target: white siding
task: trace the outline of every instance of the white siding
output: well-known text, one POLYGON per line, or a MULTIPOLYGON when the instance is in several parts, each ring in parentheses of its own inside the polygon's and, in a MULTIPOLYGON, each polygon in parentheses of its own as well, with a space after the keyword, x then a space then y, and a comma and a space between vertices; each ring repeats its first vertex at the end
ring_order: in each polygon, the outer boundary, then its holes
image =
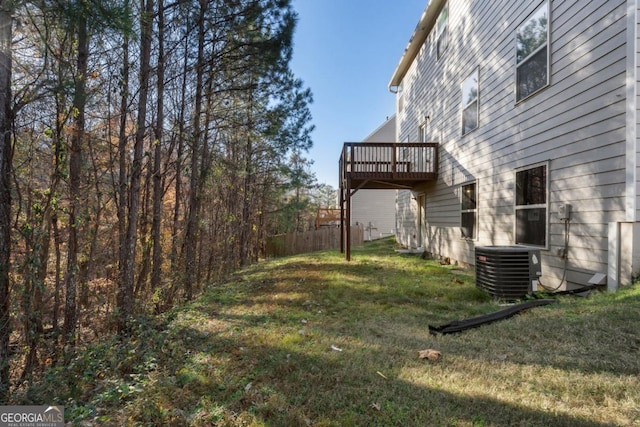
MULTIPOLYGON (((365 239, 376 239, 389 236, 395 234, 396 223, 395 218, 395 191, 391 190, 358 190, 352 198, 351 219, 351 224, 363 224, 365 232, 365 239)), ((363 142, 394 142, 396 131, 395 116, 386 119, 384 123, 364 139, 363 142)))
MULTIPOLYGON (((563 260, 556 255, 564 241, 564 225, 557 215, 558 205, 569 202, 573 207, 570 235, 568 275, 570 281, 581 282, 592 272, 606 272, 608 256, 608 223, 625 221, 626 145, 626 0, 551 1, 551 63, 550 86, 518 104, 515 98, 515 31, 543 2, 539 0, 498 0, 490 2, 470 2, 466 0, 449 0, 449 45, 439 61, 436 57, 433 37, 429 37, 403 79, 403 108, 397 115, 398 138, 415 140, 422 117, 429 116, 431 132, 441 144, 438 185, 426 187, 428 232, 426 238, 427 250, 466 263, 473 263, 474 245, 509 245, 514 243, 514 169, 547 161, 549 178, 548 241, 543 254, 543 270, 549 283, 557 282, 562 274, 563 260), (460 121, 460 83, 479 66, 479 128, 462 137, 460 121), (478 238, 474 243, 460 238, 460 185, 470 181, 478 181, 478 238)), ((398 198, 398 226, 409 227, 416 222, 410 198, 398 198)), ((411 232, 399 229, 399 239, 407 239, 411 232)))
POLYGON ((364 236, 365 240, 370 240, 395 235, 395 191, 391 190, 359 190, 352 198, 352 210, 351 219, 352 225, 358 223, 364 225, 364 236))
POLYGON ((406 247, 412 247, 414 248, 418 246, 417 235, 417 204, 412 199, 412 193, 406 190, 397 191, 396 206, 396 239, 399 244, 406 247))

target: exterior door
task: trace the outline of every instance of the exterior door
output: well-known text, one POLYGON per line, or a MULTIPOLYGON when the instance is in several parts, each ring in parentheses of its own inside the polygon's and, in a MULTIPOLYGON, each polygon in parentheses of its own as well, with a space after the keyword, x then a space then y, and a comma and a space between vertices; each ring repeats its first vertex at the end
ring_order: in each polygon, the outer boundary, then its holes
POLYGON ((426 194, 421 194, 417 196, 418 210, 418 220, 417 247, 425 247, 426 235, 427 224, 426 223, 426 194))

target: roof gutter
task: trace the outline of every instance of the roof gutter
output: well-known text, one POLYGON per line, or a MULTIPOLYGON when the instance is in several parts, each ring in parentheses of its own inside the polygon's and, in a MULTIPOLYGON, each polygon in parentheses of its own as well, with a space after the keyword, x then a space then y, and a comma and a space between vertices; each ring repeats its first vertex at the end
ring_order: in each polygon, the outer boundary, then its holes
POLYGON ((413 33, 388 85, 390 91, 396 93, 406 73, 432 29, 435 26, 439 11, 446 0, 430 0, 422 14, 420 20, 413 33))

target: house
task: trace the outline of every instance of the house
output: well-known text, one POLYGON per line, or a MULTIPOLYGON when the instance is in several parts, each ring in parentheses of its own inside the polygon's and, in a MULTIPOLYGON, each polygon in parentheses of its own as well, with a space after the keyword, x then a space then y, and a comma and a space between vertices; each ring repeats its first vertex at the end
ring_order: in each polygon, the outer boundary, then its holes
POLYGON ((477 246, 518 246, 539 248, 542 260, 542 285, 563 290, 597 282, 613 290, 640 276, 640 176, 639 107, 640 12, 637 0, 596 0, 588 2, 549 0, 497 0, 489 2, 461 0, 430 0, 388 85, 396 95, 396 141, 429 141, 437 143, 438 159, 437 179, 419 182, 410 189, 397 192, 398 241, 407 246, 424 246, 429 253, 468 265, 475 264, 474 251, 477 246))
MULTIPOLYGON (((351 225, 362 224, 364 228, 364 236, 365 240, 372 240, 395 235, 395 214, 396 192, 392 191, 375 189, 362 189, 354 194, 352 198, 352 206, 351 225)), ((395 115, 389 118, 362 141, 363 142, 373 143, 394 141, 396 132, 395 119, 395 115)))

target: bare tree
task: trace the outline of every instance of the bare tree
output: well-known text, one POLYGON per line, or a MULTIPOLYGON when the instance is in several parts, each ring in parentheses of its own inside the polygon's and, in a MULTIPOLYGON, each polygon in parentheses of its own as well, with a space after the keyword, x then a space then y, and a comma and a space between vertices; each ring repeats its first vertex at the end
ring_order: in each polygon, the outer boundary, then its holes
POLYGON ((85 142, 85 111, 87 99, 86 89, 88 57, 89 53, 89 41, 87 15, 90 12, 81 5, 76 23, 77 50, 76 63, 76 73, 74 77, 74 93, 72 106, 73 110, 73 131, 71 137, 71 142, 69 162, 69 214, 67 252, 67 265, 65 283, 65 303, 63 332, 68 342, 75 343, 75 335, 77 326, 78 312, 77 307, 78 263, 79 241, 78 243, 79 216, 81 208, 81 189, 83 146, 85 142))
POLYGON ((157 97, 156 110, 157 117, 155 129, 154 154, 153 177, 153 217, 152 222, 153 260, 152 264, 151 287, 154 292, 160 286, 162 270, 162 252, 161 231, 163 196, 163 179, 161 167, 162 163, 162 151, 164 135, 164 84, 165 74, 164 70, 165 54, 164 48, 165 26, 165 21, 164 0, 158 0, 158 55, 157 78, 157 97))
POLYGON ((197 40, 196 80, 192 136, 190 191, 187 222, 185 236, 185 299, 192 299, 197 274, 196 255, 196 249, 198 238, 198 219, 200 204, 199 156, 201 148, 201 118, 202 110, 204 65, 205 23, 207 0, 200 0, 200 6, 197 24, 197 40))
POLYGON ((134 305, 134 289, 136 250, 140 204, 140 193, 144 144, 146 132, 147 106, 149 86, 153 7, 153 0, 141 0, 140 29, 141 27, 138 111, 130 182, 129 182, 127 225, 125 236, 124 251, 121 261, 119 276, 118 301, 119 316, 118 321, 118 331, 122 334, 128 334, 130 319, 133 313, 134 305))
POLYGON ((6 401, 5 397, 9 390, 9 362, 10 358, 9 347, 9 339, 11 332, 9 267, 10 269, 11 227, 11 202, 10 175, 12 152, 11 136, 12 126, 11 95, 11 80, 12 62, 11 53, 13 0, 0 0, 0 401, 6 401))

